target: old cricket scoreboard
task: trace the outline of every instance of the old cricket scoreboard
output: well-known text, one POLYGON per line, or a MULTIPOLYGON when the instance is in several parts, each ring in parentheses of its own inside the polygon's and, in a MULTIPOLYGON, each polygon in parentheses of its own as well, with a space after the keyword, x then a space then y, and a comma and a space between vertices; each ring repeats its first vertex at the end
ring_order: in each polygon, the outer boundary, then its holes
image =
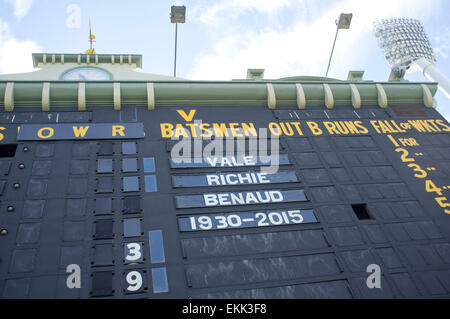
MULTIPOLYGON (((0 80, 0 291, 2 298, 408 298, 450 297, 450 125, 433 107, 432 95, 436 92, 436 83, 349 81, 330 81, 326 79, 252 80, 209 82, 159 79, 148 76, 147 80, 115 78, 107 81, 26 80, 11 78, 0 80), (207 152, 210 142, 216 138, 236 151, 225 154, 207 152), (381 288, 370 287, 368 279, 372 265, 379 266, 381 288), (181 161, 172 154, 182 139, 187 140, 184 153, 191 161, 181 161), (259 144, 263 127, 278 144, 259 144), (276 154, 277 170, 263 170, 270 164, 263 154, 276 154), (237 150, 237 143, 244 143, 245 152, 237 150)), ((110 65, 112 77, 120 59, 139 67, 140 56, 97 56, 98 66, 90 55, 67 55, 65 64, 90 63, 91 67, 110 65)), ((36 64, 59 64, 62 57, 34 55, 36 64)))

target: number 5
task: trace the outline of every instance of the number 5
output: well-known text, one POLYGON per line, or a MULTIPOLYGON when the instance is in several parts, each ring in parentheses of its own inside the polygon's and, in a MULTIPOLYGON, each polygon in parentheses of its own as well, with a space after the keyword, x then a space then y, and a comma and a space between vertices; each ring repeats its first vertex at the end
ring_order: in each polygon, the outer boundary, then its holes
MULTIPOLYGON (((450 207, 450 203, 445 203, 443 202, 448 200, 447 199, 446 197, 438 197, 434 199, 436 200, 436 202, 441 206, 439 207, 445 208, 450 207)), ((446 214, 450 214, 450 209, 446 209, 445 212, 446 214)))

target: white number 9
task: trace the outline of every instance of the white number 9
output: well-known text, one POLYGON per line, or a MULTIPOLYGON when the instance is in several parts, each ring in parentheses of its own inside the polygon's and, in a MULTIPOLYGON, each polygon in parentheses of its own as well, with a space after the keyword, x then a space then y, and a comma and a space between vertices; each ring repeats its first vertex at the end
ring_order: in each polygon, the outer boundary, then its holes
POLYGON ((129 285, 127 288, 128 291, 135 291, 139 290, 142 286, 143 281, 142 280, 142 276, 140 272, 136 271, 132 271, 128 273, 126 277, 126 280, 129 285))
POLYGON ((199 226, 201 229, 208 230, 212 228, 212 221, 210 217, 208 216, 200 216, 198 219, 199 224, 200 224, 199 226))

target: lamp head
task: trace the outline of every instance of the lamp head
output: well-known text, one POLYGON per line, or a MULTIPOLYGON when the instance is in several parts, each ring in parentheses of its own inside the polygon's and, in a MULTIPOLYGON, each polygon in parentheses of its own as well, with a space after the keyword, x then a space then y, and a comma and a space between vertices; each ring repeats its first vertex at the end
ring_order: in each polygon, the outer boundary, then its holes
POLYGON ((405 66, 407 69, 411 63, 417 59, 424 58, 431 62, 436 62, 433 50, 420 20, 405 18, 391 18, 389 19, 384 19, 374 22, 374 33, 378 40, 378 44, 384 51, 386 60, 390 63, 393 68, 400 66, 405 66))
POLYGON ((171 22, 174 23, 185 23, 186 9, 186 7, 184 6, 172 6, 171 9, 171 16, 170 14, 171 22))
POLYGON ((347 14, 345 13, 341 13, 338 19, 337 21, 336 19, 336 24, 338 29, 349 29, 350 27, 351 22, 352 18, 352 13, 347 14))

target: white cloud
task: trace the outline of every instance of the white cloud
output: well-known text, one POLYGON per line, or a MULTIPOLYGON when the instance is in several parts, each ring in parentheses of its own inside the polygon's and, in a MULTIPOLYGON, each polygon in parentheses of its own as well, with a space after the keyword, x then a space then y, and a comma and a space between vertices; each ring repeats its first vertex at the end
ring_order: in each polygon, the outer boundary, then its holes
POLYGON ((445 59, 448 59, 450 52, 450 27, 447 27, 440 35, 435 37, 434 39, 436 44, 434 48, 436 54, 440 56, 445 59))
POLYGON ((11 35, 8 24, 0 19, 0 73, 4 74, 11 73, 20 73, 33 71, 33 67, 31 58, 31 54, 34 53, 41 52, 42 48, 38 44, 33 41, 28 40, 24 41, 19 41, 11 35))
POLYGON ((34 0, 4 0, 6 3, 10 3, 14 8, 14 14, 17 18, 19 21, 28 14, 28 13, 31 8, 33 1, 34 0))
POLYGON ((291 1, 264 1, 252 1, 221 1, 208 9, 195 8, 197 19, 211 29, 212 38, 216 39, 210 52, 201 52, 196 58, 188 78, 197 79, 221 79, 244 78, 247 68, 266 68, 266 78, 273 78, 297 75, 324 75, 336 29, 334 22, 340 12, 350 12, 354 13, 351 30, 340 30, 329 76, 345 77, 349 69, 365 69, 374 57, 379 62, 386 66, 386 78, 388 73, 388 65, 383 60, 382 54, 372 33, 372 21, 382 18, 397 16, 408 16, 425 20, 429 19, 439 6, 440 0, 425 1, 419 0, 381 0, 373 1, 347 0, 323 5, 322 1, 309 2, 305 0, 291 1), (248 12, 247 10, 257 10, 263 15, 275 16, 275 20, 269 20, 269 25, 238 25, 248 12), (290 26, 279 22, 274 12, 282 9, 289 10, 294 17, 290 26), (219 17, 234 16, 234 24, 219 17))
POLYGON ((262 12, 268 14, 274 14, 277 10, 286 6, 292 1, 290 0, 222 0, 212 4, 208 1, 207 3, 193 7, 192 12, 193 19, 204 23, 218 25, 225 22, 228 22, 243 13, 251 11, 258 12, 262 12))

